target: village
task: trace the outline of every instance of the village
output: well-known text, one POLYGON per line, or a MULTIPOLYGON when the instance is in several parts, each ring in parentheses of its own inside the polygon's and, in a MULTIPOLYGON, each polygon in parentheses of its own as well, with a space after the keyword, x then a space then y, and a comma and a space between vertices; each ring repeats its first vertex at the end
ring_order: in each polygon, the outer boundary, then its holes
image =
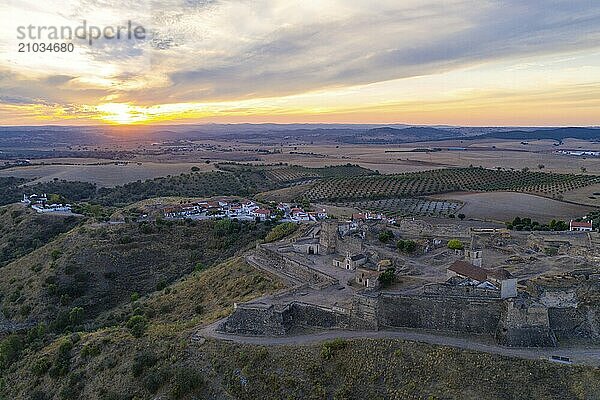
POLYGON ((277 220, 281 222, 315 222, 326 219, 328 215, 324 209, 320 209, 316 211, 307 211, 299 205, 291 205, 287 203, 280 203, 273 207, 269 207, 258 204, 253 201, 245 199, 219 199, 217 200, 206 200, 190 202, 183 204, 165 206, 163 209, 163 216, 168 219, 219 219, 224 218, 237 219, 241 221, 258 221, 262 222, 272 220, 277 220))
POLYGON ((34 210, 39 213, 71 214, 72 214, 72 206, 69 204, 59 202, 60 200, 56 199, 48 198, 47 194, 38 195, 34 194, 28 195, 24 194, 21 203, 27 207, 30 207, 34 210))

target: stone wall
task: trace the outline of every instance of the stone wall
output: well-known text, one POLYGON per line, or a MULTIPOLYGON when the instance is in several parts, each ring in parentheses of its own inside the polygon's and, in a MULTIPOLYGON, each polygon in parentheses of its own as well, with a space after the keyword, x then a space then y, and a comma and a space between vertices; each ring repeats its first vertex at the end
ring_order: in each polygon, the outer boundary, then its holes
POLYGON ((457 296, 463 297, 466 296, 476 296, 490 298, 500 298, 500 291, 491 289, 478 288, 474 286, 462 286, 443 283, 433 283, 423 286, 423 294, 430 295, 457 296))
POLYGON ((258 303, 252 304, 240 304, 236 305, 234 311, 218 329, 222 332, 245 335, 262 335, 273 336, 286 334, 287 330, 281 310, 277 310, 274 305, 266 305, 258 303))
POLYGON ((338 254, 345 256, 347 254, 354 255, 362 253, 364 251, 363 244, 363 240, 357 237, 351 236, 347 236, 338 240, 336 249, 338 254))
POLYGON ((593 339, 595 341, 600 341, 600 313, 596 307, 592 307, 587 305, 577 307, 559 308, 551 307, 548 309, 549 321, 550 326, 555 333, 558 339, 583 338, 593 339))
POLYGON ((338 283, 335 278, 320 271, 298 260, 294 254, 289 254, 283 255, 265 245, 257 245, 255 254, 256 256, 255 260, 266 264, 265 266, 273 269, 298 281, 307 283, 310 287, 321 288, 326 287, 338 283))
POLYGON ((378 300, 379 302, 378 296, 364 295, 355 295, 352 299, 352 308, 351 312, 352 320, 355 325, 356 329, 375 330, 379 329, 378 316, 377 317, 378 300))
POLYGON ((494 335, 497 329, 502 309, 502 302, 498 299, 493 299, 469 297, 448 297, 423 295, 413 296, 383 294, 379 296, 377 307, 377 319, 380 328, 414 328, 466 333, 494 335))
POLYGON ((325 307, 299 302, 293 302, 284 306, 277 306, 258 303, 237 304, 234 311, 217 330, 227 333, 245 335, 278 336, 293 333, 298 333, 314 329, 352 329, 356 326, 352 323, 350 313, 325 307))
POLYGON ((301 332, 307 329, 313 328, 322 329, 353 329, 350 319, 350 315, 325 307, 299 302, 293 302, 287 308, 284 313, 284 318, 285 324, 289 331, 297 331, 301 332))
POLYGON ((501 322, 499 326, 497 338, 499 343, 508 346, 531 347, 547 347, 556 345, 556 338, 550 327, 548 308, 540 304, 519 299, 517 300, 509 300, 504 302, 501 322))

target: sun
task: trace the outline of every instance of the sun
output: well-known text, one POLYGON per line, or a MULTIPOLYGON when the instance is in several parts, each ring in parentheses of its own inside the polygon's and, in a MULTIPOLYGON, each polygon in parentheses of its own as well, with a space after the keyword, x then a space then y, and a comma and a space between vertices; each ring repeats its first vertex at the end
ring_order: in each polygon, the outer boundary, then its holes
POLYGON ((143 108, 126 103, 106 103, 97 106, 96 109, 99 113, 99 119, 114 124, 123 124, 123 125, 140 123, 149 119, 148 115, 144 112, 143 108))

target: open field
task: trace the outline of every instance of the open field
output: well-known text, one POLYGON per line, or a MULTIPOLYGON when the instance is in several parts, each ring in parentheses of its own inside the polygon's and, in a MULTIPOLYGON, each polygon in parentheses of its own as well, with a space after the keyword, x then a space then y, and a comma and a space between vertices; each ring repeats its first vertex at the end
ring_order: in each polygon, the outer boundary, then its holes
POLYGON ((565 193, 563 198, 568 201, 600 207, 600 183, 598 184, 592 185, 576 189, 565 193))
POLYGON ((197 167, 202 171, 214 170, 213 166, 202 162, 194 163, 164 163, 146 162, 142 163, 130 162, 126 164, 117 164, 113 163, 98 165, 89 163, 74 165, 40 165, 16 167, 0 170, 0 176, 6 177, 11 176, 35 180, 31 183, 51 181, 55 179, 73 181, 83 181, 97 184, 100 187, 112 187, 136 181, 171 175, 176 175, 189 172, 192 167, 197 167))
POLYGON ((570 173, 580 173, 582 166, 590 173, 600 174, 600 162, 598 158, 568 156, 553 153, 558 150, 600 150, 599 143, 569 139, 559 146, 554 146, 556 142, 548 140, 533 141, 525 145, 518 141, 491 139, 484 140, 457 140, 411 143, 398 145, 353 145, 349 144, 331 145, 327 144, 317 145, 299 145, 292 148, 284 148, 284 154, 275 154, 264 157, 270 162, 282 161, 312 167, 350 162, 387 174, 425 170, 434 168, 480 166, 487 168, 494 168, 498 167, 519 169, 526 168, 537 170, 539 164, 543 164, 545 172, 570 173), (426 152, 422 150, 438 148, 443 150, 426 152))
POLYGON ((437 199, 449 201, 458 201, 464 204, 459 212, 465 214, 467 218, 488 219, 503 221, 508 221, 517 216, 528 217, 545 223, 553 219, 559 219, 567 221, 585 215, 591 208, 528 194, 511 192, 494 192, 492 193, 449 193, 432 196, 437 199))

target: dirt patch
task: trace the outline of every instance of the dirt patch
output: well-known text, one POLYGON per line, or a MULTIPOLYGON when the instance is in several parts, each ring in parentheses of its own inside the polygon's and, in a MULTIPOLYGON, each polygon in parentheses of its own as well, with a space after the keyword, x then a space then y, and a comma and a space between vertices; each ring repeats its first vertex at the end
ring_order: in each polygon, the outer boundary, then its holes
POLYGON ((455 200, 465 203, 459 212, 465 214, 467 218, 488 219, 502 221, 508 221, 517 216, 529 217, 543 223, 555 219, 568 220, 582 216, 594 208, 592 207, 572 204, 533 195, 511 192, 490 192, 488 193, 449 193, 431 197, 447 200, 455 200))

